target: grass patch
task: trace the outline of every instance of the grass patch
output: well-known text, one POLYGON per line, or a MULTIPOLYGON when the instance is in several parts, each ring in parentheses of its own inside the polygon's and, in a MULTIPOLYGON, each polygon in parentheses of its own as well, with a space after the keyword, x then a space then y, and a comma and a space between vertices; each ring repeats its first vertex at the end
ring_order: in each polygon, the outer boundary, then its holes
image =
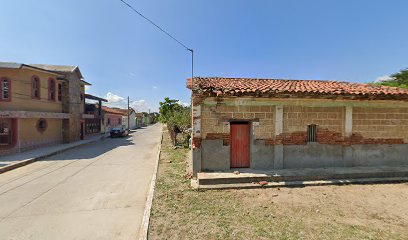
POLYGON ((394 184, 331 186, 322 186, 299 188, 228 190, 194 190, 190 188, 190 180, 186 178, 186 167, 188 155, 188 149, 175 149, 171 146, 168 134, 165 130, 164 135, 156 189, 153 203, 149 234, 149 239, 289 239, 408 239, 408 184, 394 184))

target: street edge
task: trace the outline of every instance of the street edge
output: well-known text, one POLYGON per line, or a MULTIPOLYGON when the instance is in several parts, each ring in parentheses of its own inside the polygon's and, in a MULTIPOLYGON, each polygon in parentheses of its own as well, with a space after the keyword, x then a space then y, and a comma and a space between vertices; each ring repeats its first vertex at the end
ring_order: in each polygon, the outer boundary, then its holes
POLYGON ((104 136, 100 136, 102 137, 93 141, 86 142, 81 144, 69 147, 49 153, 36 157, 25 160, 19 161, 17 163, 13 164, 0 168, 0 174, 22 167, 30 164, 42 159, 59 154, 72 149, 79 147, 96 142, 101 140, 105 138, 104 136))
POLYGON ((160 161, 161 150, 163 138, 164 131, 163 130, 163 125, 162 127, 160 141, 160 142, 157 155, 157 159, 154 172, 152 178, 147 198, 142 223, 140 229, 139 236, 139 240, 147 240, 148 238, 148 234, 150 219, 152 204, 154 196, 157 175, 159 163, 160 161))

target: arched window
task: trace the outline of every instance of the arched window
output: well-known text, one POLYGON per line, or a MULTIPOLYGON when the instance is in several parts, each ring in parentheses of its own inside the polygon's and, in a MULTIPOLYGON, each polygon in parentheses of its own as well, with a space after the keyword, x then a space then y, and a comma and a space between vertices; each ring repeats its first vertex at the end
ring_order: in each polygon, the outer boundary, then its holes
POLYGON ((40 80, 37 76, 33 76, 32 79, 32 98, 36 99, 40 99, 40 80))
POLYGON ((0 100, 6 101, 10 101, 10 94, 11 84, 9 79, 5 78, 1 78, 0 81, 0 100))
POLYGON ((56 89, 56 87, 55 80, 51 78, 50 80, 49 78, 48 87, 48 99, 51 101, 55 101, 56 89))

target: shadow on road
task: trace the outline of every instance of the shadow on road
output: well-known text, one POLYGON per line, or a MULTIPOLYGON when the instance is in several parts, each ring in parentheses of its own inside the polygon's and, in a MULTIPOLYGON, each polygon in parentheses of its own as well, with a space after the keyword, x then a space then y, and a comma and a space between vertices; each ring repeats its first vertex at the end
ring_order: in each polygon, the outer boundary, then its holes
POLYGON ((132 139, 132 135, 128 135, 130 136, 124 137, 112 138, 108 137, 99 141, 81 146, 67 151, 39 161, 48 161, 69 160, 81 160, 92 159, 110 151, 116 148, 127 146, 134 145, 132 139))

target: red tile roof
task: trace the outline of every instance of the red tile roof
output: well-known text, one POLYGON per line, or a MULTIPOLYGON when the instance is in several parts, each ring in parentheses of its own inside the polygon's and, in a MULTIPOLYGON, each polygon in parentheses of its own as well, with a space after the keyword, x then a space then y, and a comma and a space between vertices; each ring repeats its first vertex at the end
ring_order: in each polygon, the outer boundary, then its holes
MULTIPOLYGON (((332 96, 357 96, 361 97, 386 99, 391 98, 399 98, 408 99, 408 89, 405 89, 368 84, 353 83, 333 81, 313 80, 290 80, 268 79, 240 78, 201 77, 194 77, 194 91, 209 95, 220 96, 226 96, 230 95, 234 96, 247 95, 268 95, 293 94, 297 95, 332 96)), ((187 80, 187 87, 192 90, 192 83, 191 78, 187 80)))
POLYGON ((120 115, 124 116, 125 114, 120 111, 120 109, 115 109, 104 106, 102 106, 102 110, 106 113, 120 115))

